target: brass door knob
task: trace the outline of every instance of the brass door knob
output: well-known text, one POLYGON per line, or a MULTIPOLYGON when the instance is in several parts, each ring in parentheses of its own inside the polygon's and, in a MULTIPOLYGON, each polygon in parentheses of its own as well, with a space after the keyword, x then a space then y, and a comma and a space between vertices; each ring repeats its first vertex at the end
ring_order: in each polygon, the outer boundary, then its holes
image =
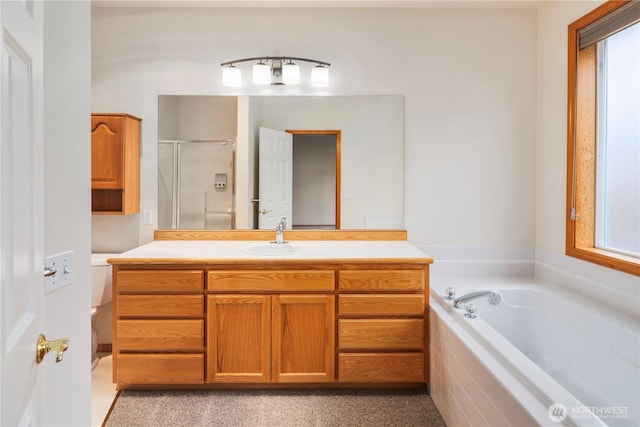
POLYGON ((263 209, 259 211, 260 214, 265 215, 271 212, 272 211, 267 209, 263 209))
POLYGON ((61 338, 49 341, 47 340, 43 333, 39 334, 36 349, 36 362, 40 364, 46 354, 51 351, 56 351, 56 363, 63 361, 63 353, 68 349, 69 343, 69 338, 61 338))

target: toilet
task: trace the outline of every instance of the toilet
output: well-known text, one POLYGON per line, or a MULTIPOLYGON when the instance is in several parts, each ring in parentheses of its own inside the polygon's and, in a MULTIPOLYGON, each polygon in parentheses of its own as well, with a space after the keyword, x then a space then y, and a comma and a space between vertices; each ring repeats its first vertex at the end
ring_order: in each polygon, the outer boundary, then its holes
POLYGON ((91 358, 92 364, 92 370, 97 365, 98 361, 97 353, 98 337, 95 325, 95 319, 100 307, 112 301, 112 270, 111 265, 106 262, 107 259, 119 255, 111 253, 92 253, 91 262, 92 263, 91 270, 91 306, 92 326, 91 330, 92 334, 91 340, 92 350, 92 354, 91 358))

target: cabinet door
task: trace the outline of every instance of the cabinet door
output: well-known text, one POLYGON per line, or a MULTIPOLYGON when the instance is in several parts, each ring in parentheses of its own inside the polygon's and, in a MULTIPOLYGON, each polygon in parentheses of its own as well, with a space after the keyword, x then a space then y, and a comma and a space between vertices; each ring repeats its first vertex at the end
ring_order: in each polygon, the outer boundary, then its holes
POLYGON ((273 355, 272 382, 286 383, 317 382, 335 382, 335 295, 273 295, 272 300, 272 349, 273 355))
POLYGON ((92 189, 122 189, 124 185, 124 160, 123 145, 124 119, 121 117, 103 116, 92 116, 92 131, 91 135, 92 141, 92 189))
POLYGON ((260 295, 209 295, 208 299, 207 314, 207 382, 214 382, 255 383, 260 382, 269 382, 270 378, 271 310, 270 296, 260 295))

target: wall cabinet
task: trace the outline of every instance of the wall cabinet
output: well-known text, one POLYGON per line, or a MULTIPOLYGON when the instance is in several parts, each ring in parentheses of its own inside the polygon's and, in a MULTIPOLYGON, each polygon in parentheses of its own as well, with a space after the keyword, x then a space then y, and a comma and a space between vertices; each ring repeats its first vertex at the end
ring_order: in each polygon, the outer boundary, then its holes
POLYGON ((209 294, 207 306, 207 382, 219 382, 323 383, 335 381, 335 271, 282 271, 276 270, 252 271, 208 271, 208 292, 226 292, 222 294, 209 294), (243 291, 254 292, 270 292, 266 295, 252 294, 228 294, 243 291), (326 292, 327 294, 310 294, 301 292, 326 292), (273 293, 274 289, 289 293, 273 293))
POLYGON ((139 212, 140 186, 140 125, 141 119, 127 114, 105 114, 92 114, 91 139, 92 143, 92 212, 96 214, 130 214, 139 212))

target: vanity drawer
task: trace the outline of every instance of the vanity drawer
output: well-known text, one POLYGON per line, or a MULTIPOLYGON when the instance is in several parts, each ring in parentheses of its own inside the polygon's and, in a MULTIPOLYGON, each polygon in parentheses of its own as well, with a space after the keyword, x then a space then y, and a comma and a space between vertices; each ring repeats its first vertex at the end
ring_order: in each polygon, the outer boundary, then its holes
POLYGON ((425 275, 424 270, 340 270, 338 285, 340 291, 345 292, 424 292, 425 286, 425 275))
POLYGON ((420 319, 365 319, 361 320, 341 319, 338 324, 338 346, 340 350, 360 350, 364 349, 387 350, 424 350, 424 321, 420 319))
POLYGON ((117 274, 116 286, 119 293, 155 293, 159 292, 174 293, 199 293, 203 291, 204 287, 204 270, 119 270, 117 274))
POLYGON ((194 351, 199 352, 204 351, 204 319, 184 319, 164 320, 117 320, 116 325, 116 335, 118 352, 127 350, 140 351, 194 351))
POLYGON ((340 353, 338 356, 338 380, 341 382, 358 382, 365 383, 388 382, 398 383, 409 382, 425 382, 424 370, 425 356, 423 353, 340 353))
POLYGON ((207 291, 242 292, 246 291, 261 292, 306 292, 311 291, 318 292, 333 292, 335 288, 335 271, 331 270, 253 270, 249 271, 237 270, 230 270, 226 271, 208 271, 207 291))
POLYGON ((423 294, 408 295, 409 294, 389 294, 371 295, 363 294, 357 295, 355 294, 339 295, 339 315, 394 315, 423 316, 425 311, 423 294))
POLYGON ((119 384, 204 384, 204 354, 119 354, 117 360, 115 382, 119 384))
POLYGON ((116 315, 119 317, 170 317, 193 318, 204 318, 204 295, 119 295, 117 298, 116 315))

